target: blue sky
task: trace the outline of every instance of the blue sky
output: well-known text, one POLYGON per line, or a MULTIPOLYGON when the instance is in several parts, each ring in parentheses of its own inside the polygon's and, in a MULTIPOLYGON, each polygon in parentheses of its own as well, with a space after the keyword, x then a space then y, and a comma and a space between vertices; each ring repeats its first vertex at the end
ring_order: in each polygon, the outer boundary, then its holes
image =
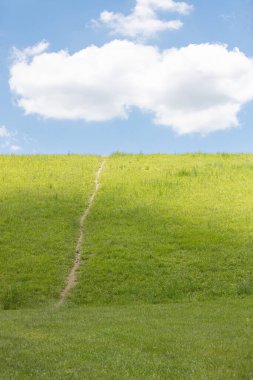
MULTIPOLYGON (((243 105, 238 117, 240 123, 239 127, 215 131, 207 134, 196 133, 180 134, 168 126, 155 124, 149 112, 144 112, 138 107, 132 107, 127 119, 114 118, 101 122, 82 120, 57 120, 36 114, 25 115, 24 109, 16 104, 15 94, 9 89, 10 67, 13 63, 11 53, 14 46, 21 50, 45 40, 51 44, 47 52, 57 52, 65 48, 71 55, 93 44, 100 47, 115 39, 127 39, 123 36, 114 35, 104 26, 97 27, 92 26, 91 20, 98 20, 102 11, 120 12, 125 15, 129 14, 135 5, 135 1, 95 0, 90 1, 76 0, 72 2, 68 0, 0 0, 0 126, 5 126, 8 135, 0 137, 0 153, 84 153, 107 154, 117 151, 136 153, 230 152, 253 152, 253 101, 243 105)), ((133 43, 157 46, 162 51, 173 47, 179 48, 194 44, 208 43, 213 44, 220 43, 227 44, 229 49, 237 47, 249 58, 253 57, 253 0, 196 1, 187 2, 195 7, 188 15, 179 15, 184 24, 181 29, 164 31, 147 40, 133 43)), ((178 16, 168 15, 169 20, 178 16)))

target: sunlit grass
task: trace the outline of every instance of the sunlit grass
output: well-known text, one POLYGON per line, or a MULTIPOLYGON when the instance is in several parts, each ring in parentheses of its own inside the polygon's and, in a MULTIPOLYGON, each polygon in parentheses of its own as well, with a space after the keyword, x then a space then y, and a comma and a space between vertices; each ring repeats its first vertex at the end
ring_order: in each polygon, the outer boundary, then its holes
POLYGON ((78 234, 79 221, 81 213, 93 188, 93 183, 97 169, 101 160, 97 157, 69 156, 42 156, 20 157, 0 156, 0 269, 0 304, 4 309, 20 307, 26 305, 32 306, 38 303, 57 298, 64 283, 75 254, 75 247, 78 234))
POLYGON ((81 264, 77 274, 77 283, 62 307, 57 307, 57 301, 73 262, 78 235, 80 217, 94 188, 94 180, 102 158, 89 156, 68 156, 0 157, 0 369, 0 379, 54 379, 121 380, 208 379, 212 380, 253 379, 252 333, 253 265, 252 245, 253 241, 253 155, 133 155, 115 154, 108 158, 100 180, 101 184, 90 213, 84 224, 84 240, 81 264))
POLYGON ((80 269, 78 285, 72 295, 73 302, 89 304, 123 304, 131 302, 160 303, 187 300, 203 300, 221 297, 240 297, 253 294, 253 257, 252 252, 253 232, 253 155, 209 155, 195 154, 178 156, 172 155, 157 155, 153 156, 139 155, 115 155, 109 159, 102 177, 103 184, 86 227, 86 239, 84 247, 84 256, 88 259, 80 269))

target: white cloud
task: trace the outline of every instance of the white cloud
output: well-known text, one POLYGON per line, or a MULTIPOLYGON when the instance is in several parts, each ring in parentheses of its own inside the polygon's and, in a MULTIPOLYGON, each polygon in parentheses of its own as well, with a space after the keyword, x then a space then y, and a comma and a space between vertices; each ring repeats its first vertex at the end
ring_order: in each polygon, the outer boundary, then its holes
POLYGON ((15 145, 10 145, 9 149, 13 152, 16 152, 21 150, 23 148, 21 146, 15 145))
POLYGON ((25 50, 21 50, 14 48, 13 51, 13 56, 14 60, 19 61, 17 62, 24 61, 25 61, 34 56, 41 54, 48 49, 49 45, 50 44, 46 41, 45 40, 41 41, 37 44, 33 46, 30 46, 24 49, 25 50))
POLYGON ((7 138, 11 136, 11 134, 6 127, 7 126, 2 125, 1 127, 0 125, 0 138, 7 138))
POLYGON ((111 29, 114 34, 120 35, 131 38, 138 38, 145 39, 153 36, 159 32, 170 30, 179 30, 183 25, 182 21, 178 19, 168 20, 160 18, 158 12, 160 11, 185 15, 189 13, 194 8, 186 2, 180 2, 172 0, 136 0, 136 5, 130 14, 126 16, 121 13, 116 13, 107 11, 103 11, 100 15, 99 24, 105 25, 111 29))
POLYGON ((11 68, 10 88, 17 97, 17 101, 27 114, 37 114, 47 118, 64 119, 82 119, 88 121, 106 121, 117 117, 126 118, 132 107, 136 107, 146 112, 153 114, 155 123, 173 128, 177 132, 181 134, 196 132, 204 134, 217 130, 239 126, 238 114, 244 104, 253 99, 253 60, 247 57, 237 49, 230 51, 226 46, 215 44, 190 45, 181 49, 174 48, 161 51, 154 47, 126 41, 115 40, 101 47, 90 46, 72 55, 65 51, 39 54, 28 61, 14 62, 11 68))
MULTIPOLYGON (((3 125, 1 126, 0 127, 0 148, 3 149, 8 152, 17 152, 23 149, 19 144, 18 146, 18 140, 21 139, 17 137, 18 133, 17 131, 8 129, 3 125)), ((25 141, 24 136, 23 139, 25 141)))

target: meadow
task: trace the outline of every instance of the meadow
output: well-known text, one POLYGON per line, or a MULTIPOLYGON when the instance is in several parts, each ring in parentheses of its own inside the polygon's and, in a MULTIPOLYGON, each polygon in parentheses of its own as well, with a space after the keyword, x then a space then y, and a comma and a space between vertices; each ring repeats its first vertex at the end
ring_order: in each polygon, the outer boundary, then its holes
POLYGON ((80 215, 88 200, 100 159, 96 157, 53 156, 17 157, 0 156, 0 269, 0 303, 4 309, 28 306, 32 307, 55 299, 64 285, 66 277, 73 260, 78 232, 80 215))
POLYGON ((253 257, 252 253, 253 209, 252 197, 253 181, 253 156, 214 155, 152 156, 138 155, 134 156, 116 155, 111 157, 107 163, 102 179, 103 185, 97 197, 93 210, 86 227, 86 239, 83 249, 87 262, 80 272, 78 284, 71 297, 74 303, 83 304, 123 304, 131 302, 152 303, 165 303, 173 301, 209 300, 221 297, 239 297, 253 294, 253 257))
POLYGON ((74 260, 79 230, 80 217, 94 189, 94 180, 103 158, 94 156, 0 156, 0 379, 129 379, 133 380, 160 379, 253 379, 253 309, 253 257, 252 253, 253 225, 253 155, 203 154, 173 155, 136 155, 114 154, 108 158, 100 179, 100 187, 84 226, 84 239, 82 247, 82 260, 78 269, 76 287, 70 291, 64 304, 58 308, 57 303, 74 260))

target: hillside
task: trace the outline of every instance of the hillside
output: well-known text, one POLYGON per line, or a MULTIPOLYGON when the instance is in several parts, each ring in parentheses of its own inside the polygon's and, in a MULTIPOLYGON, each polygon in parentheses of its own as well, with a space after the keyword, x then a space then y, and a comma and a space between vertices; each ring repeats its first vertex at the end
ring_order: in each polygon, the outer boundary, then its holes
POLYGON ((84 256, 88 260, 81 268, 77 287, 73 293, 72 300, 77 303, 95 304, 140 302, 159 303, 182 300, 203 300, 221 297, 235 297, 253 294, 252 270, 253 266, 252 246, 253 212, 252 194, 253 184, 253 157, 228 155, 140 156, 115 155, 108 160, 102 179, 102 187, 96 199, 92 213, 86 226, 86 238, 84 246, 84 256))
POLYGON ((27 306, 34 306, 41 303, 55 302, 65 282, 68 271, 72 264, 78 233, 80 214, 88 202, 89 195, 93 188, 93 181, 101 159, 95 157, 67 156, 43 156, 25 157, 0 156, 0 227, 1 231, 0 240, 0 303, 5 308, 17 308, 27 306))
POLYGON ((100 185, 94 194, 94 182, 103 158, 94 156, 0 156, 0 230, 0 378, 7 379, 123 379, 250 379, 253 375, 252 339, 253 327, 252 310, 253 276, 252 234, 253 226, 253 155, 212 155, 202 154, 180 155, 133 155, 115 154, 107 158, 99 179, 100 185), (75 288, 70 289, 62 306, 57 306, 75 258, 81 216, 88 207, 92 194, 94 195, 90 210, 84 221, 81 259, 77 267, 75 288))

